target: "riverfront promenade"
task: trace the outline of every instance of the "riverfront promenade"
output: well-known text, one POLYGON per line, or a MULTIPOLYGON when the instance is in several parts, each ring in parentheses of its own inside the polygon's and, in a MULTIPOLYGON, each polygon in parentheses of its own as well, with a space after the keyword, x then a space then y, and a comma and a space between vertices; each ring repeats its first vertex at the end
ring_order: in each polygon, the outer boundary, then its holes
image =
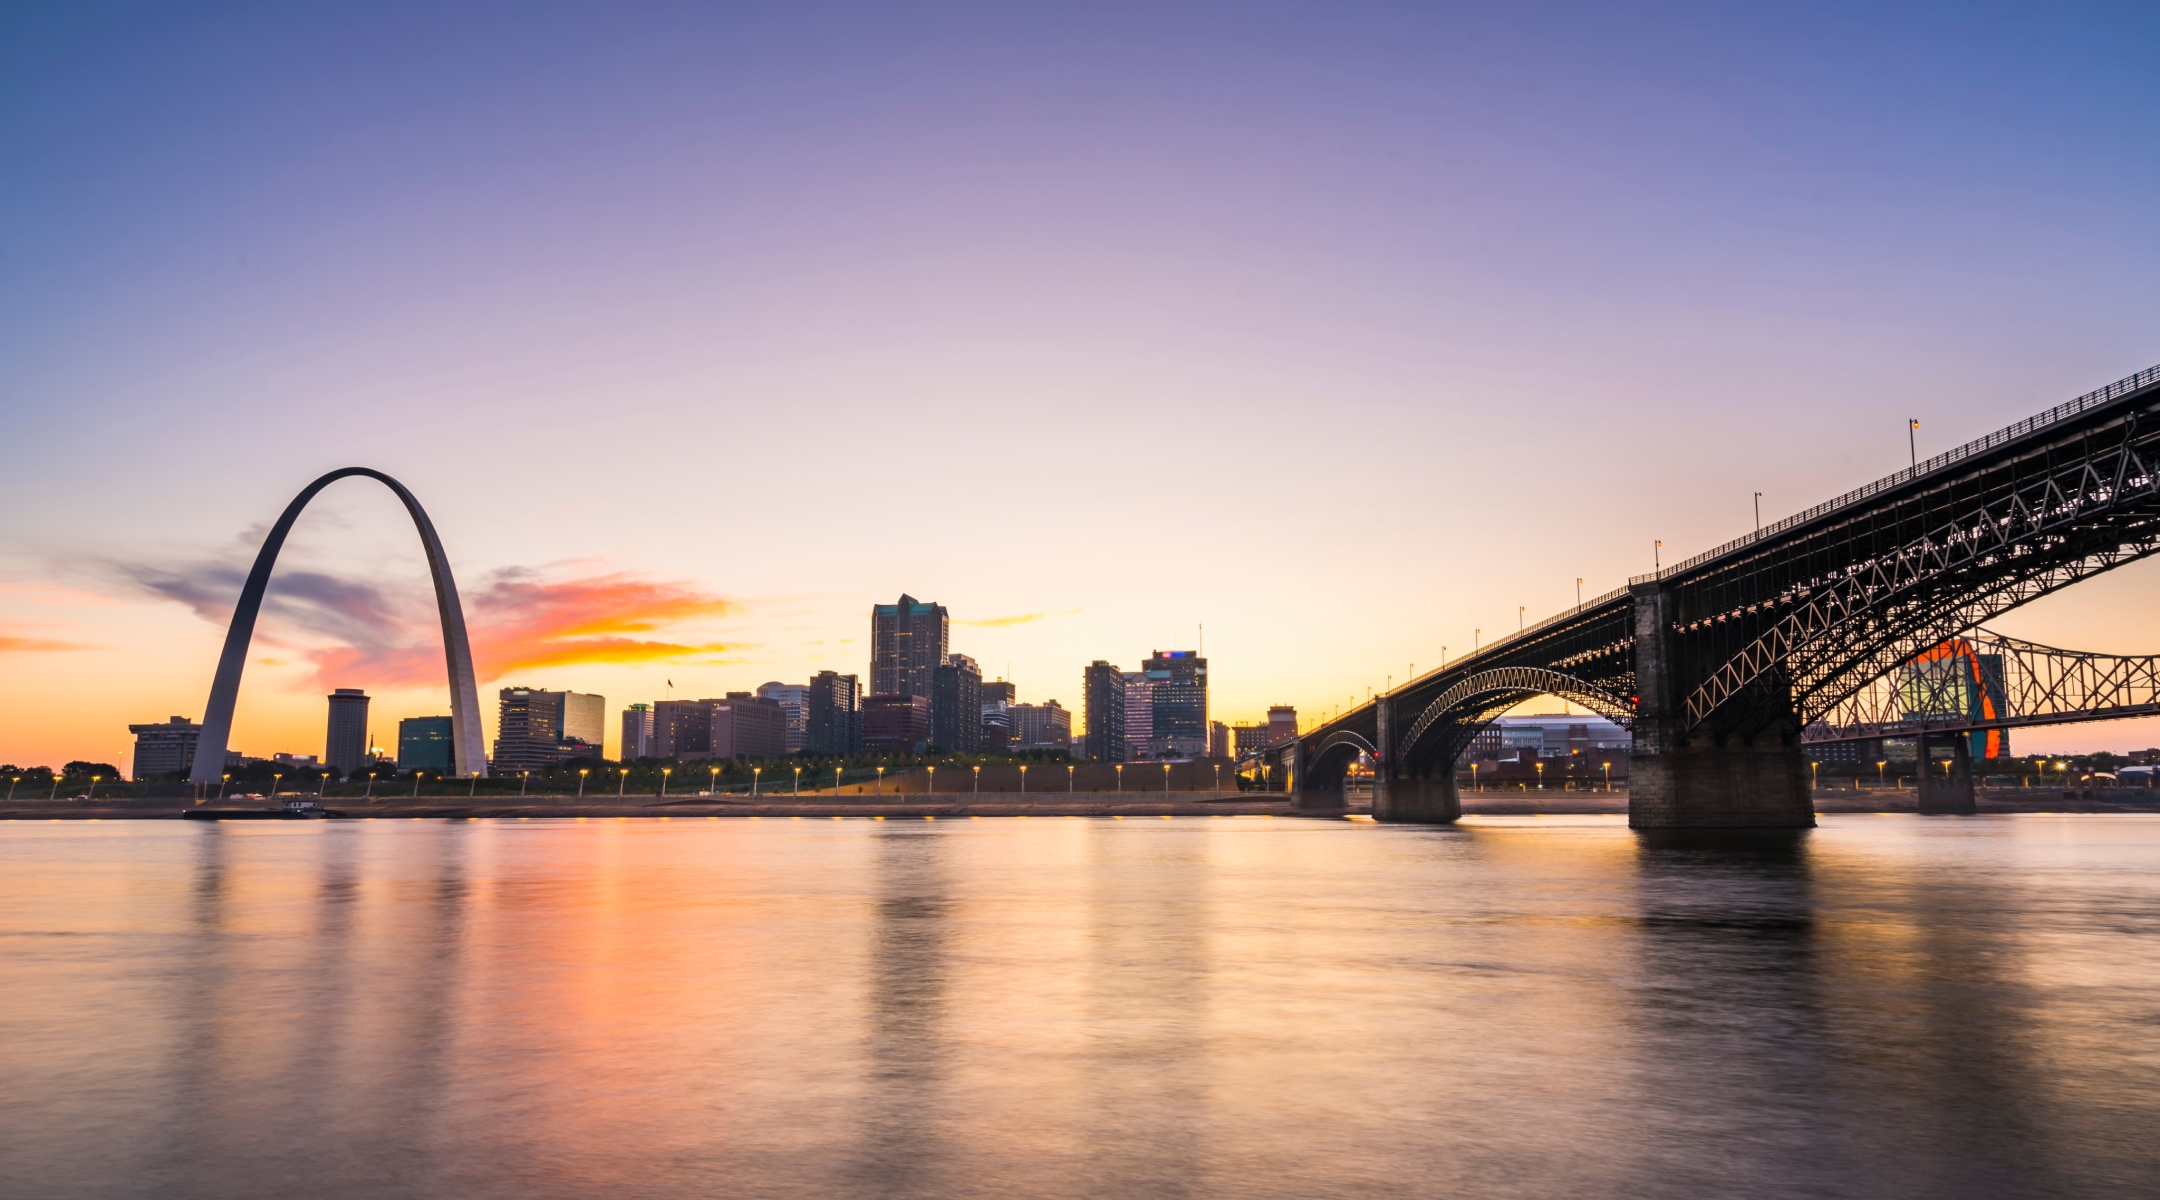
MULTIPOLYGON (((526 798, 434 796, 324 799, 321 807, 345 818, 620 818, 789 817, 820 818, 969 818, 1266 816, 1308 818, 1356 817, 1369 812, 1369 797, 1353 793, 1347 810, 1302 812, 1282 793, 1173 793, 1174 798, 1083 796, 1021 800, 1010 794, 989 798, 967 794, 806 795, 801 798, 695 795, 664 800, 651 796, 576 798, 547 796, 526 798)), ((2160 813, 2160 793, 2144 788, 2087 790, 2001 788, 1976 791, 1978 814, 2035 813, 2160 813)), ((1462 797, 1465 816, 1627 814, 1627 792, 1555 792, 1471 792, 1462 797)), ((177 820, 189 809, 176 799, 151 798, 96 802, 31 800, 0 806, 0 820, 177 820)), ((1818 789, 1812 797, 1816 814, 1915 813, 1918 801, 1912 789, 1818 789)), ((206 807, 229 809, 268 806, 242 797, 206 807)))

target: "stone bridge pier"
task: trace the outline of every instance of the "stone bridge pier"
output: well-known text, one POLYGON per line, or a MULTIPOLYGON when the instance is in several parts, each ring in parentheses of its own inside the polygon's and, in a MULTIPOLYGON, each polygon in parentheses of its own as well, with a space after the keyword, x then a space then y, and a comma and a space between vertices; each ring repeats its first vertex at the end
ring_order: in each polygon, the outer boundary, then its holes
POLYGON ((1695 682, 1683 674, 1672 652, 1673 596, 1657 582, 1638 584, 1632 593, 1635 622, 1634 652, 1639 696, 1629 780, 1629 824, 1637 829, 1806 828, 1815 825, 1808 768, 1799 741, 1798 716, 1748 733, 1717 728, 1716 718, 1690 730, 1685 701, 1695 682))
POLYGON ((1920 776, 1917 788, 1918 811, 1923 814, 1946 815, 1971 815, 1977 812, 1969 737, 1961 733, 1923 735, 1919 760, 1920 776), (1945 745, 1951 750, 1951 758, 1939 768, 1931 752, 1933 748, 1945 745))
POLYGON ((1394 823, 1443 824, 1455 822, 1463 815, 1452 761, 1439 764, 1432 778, 1419 778, 1413 772, 1399 743, 1403 727, 1413 714, 1398 712, 1399 700, 1383 696, 1376 705, 1379 750, 1373 796, 1372 815, 1375 821, 1394 823))

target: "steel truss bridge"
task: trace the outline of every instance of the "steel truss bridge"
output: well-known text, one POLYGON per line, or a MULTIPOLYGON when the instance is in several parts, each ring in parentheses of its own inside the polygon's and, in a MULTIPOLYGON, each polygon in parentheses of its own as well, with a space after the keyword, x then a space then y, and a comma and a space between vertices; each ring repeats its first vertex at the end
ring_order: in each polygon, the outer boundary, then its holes
POLYGON ((1815 744, 2007 729, 2030 726, 2160 715, 2160 656, 2122 656, 2058 649, 1981 630, 1947 641, 1854 693, 1804 733, 1804 743, 1815 744))
POLYGON ((2153 660, 2077 654, 1974 632, 1985 622, 2080 580, 2160 551, 2160 367, 2150 368, 1652 574, 1440 666, 1269 751, 1308 806, 1339 806, 1345 768, 1362 752, 1376 762, 1376 817, 1445 821, 1458 813, 1453 766, 1482 727, 1533 695, 1556 695, 1633 727, 1631 822, 1639 826, 1784 826, 1813 824, 1801 743, 2139 715, 2153 703, 2153 660), (1914 693, 1910 680, 1932 678, 1925 658, 1960 639, 2003 659, 2005 714, 1930 718, 1948 698, 1914 693))

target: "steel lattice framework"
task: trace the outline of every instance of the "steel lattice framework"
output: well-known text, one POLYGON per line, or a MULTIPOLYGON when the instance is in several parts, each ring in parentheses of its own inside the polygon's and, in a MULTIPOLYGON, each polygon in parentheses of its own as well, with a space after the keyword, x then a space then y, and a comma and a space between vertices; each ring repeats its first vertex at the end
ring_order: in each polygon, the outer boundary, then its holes
POLYGON ((2118 656, 2059 649, 1982 630, 1951 640, 1854 692, 1806 730, 1803 741, 1812 744, 2160 715, 2160 656, 2118 656))
POLYGON ((1345 755, 1351 744, 1330 734, 1352 732, 1397 767, 1422 776, 1444 768, 1492 718, 1534 693, 1560 694, 1611 717, 1640 708, 1637 637, 1648 627, 1660 637, 1664 686, 1687 739, 1801 741, 1804 729, 1840 723, 1846 706, 1905 663, 2011 609, 2097 573, 2160 551, 2160 368, 2156 366, 1663 570, 1427 673, 1301 736, 1308 773, 1326 776, 1325 754, 1345 755))

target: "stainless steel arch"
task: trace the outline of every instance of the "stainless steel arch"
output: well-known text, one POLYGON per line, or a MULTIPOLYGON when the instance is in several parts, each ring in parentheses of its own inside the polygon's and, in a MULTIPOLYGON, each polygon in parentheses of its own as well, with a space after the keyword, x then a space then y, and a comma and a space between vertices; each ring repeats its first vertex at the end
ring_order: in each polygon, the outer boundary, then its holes
POLYGON ((448 561, 433 525, 414 495, 395 479, 373 469, 353 467, 333 471, 315 480, 293 500, 267 535, 240 594, 212 685, 190 775, 191 782, 213 784, 221 781, 237 693, 253 631, 275 560, 294 522, 311 499, 331 482, 350 476, 364 476, 381 482, 399 497, 416 524, 431 571, 442 624, 452 706, 454 758, 459 776, 487 774, 474 669, 462 610, 448 561))

